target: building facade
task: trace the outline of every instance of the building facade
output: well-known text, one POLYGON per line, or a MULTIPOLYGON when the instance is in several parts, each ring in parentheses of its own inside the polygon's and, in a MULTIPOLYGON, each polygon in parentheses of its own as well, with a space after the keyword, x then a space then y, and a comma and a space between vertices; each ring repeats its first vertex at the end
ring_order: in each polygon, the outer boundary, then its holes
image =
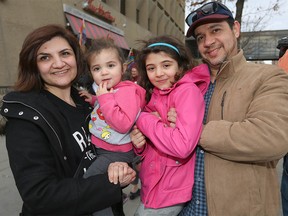
POLYGON ((5 93, 14 83, 17 77, 18 57, 24 39, 30 31, 36 28, 44 25, 53 23, 65 26, 78 36, 84 19, 86 36, 89 39, 105 36, 111 37, 127 54, 131 48, 138 49, 137 40, 146 39, 152 36, 167 34, 173 35, 183 41, 185 40, 184 32, 185 0, 83 0, 0 0, 0 95, 5 93))

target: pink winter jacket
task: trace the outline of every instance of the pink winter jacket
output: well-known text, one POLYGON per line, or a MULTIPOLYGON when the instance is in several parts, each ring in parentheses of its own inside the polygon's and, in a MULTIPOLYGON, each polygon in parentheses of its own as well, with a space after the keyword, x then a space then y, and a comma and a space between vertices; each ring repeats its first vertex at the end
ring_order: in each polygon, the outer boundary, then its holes
POLYGON ((144 108, 145 104, 145 90, 138 85, 130 81, 123 81, 114 86, 114 93, 107 93, 93 98, 98 100, 93 100, 94 108, 91 114, 91 120, 89 123, 89 130, 91 134, 91 139, 92 143, 98 147, 109 151, 118 152, 127 152, 133 149, 133 148, 129 134, 135 122, 140 111, 144 108), (111 136, 105 137, 101 135, 107 131, 111 136))
POLYGON ((191 200, 194 180, 195 154, 195 148, 198 142, 202 128, 202 123, 205 107, 203 96, 207 89, 210 81, 209 71, 207 65, 201 64, 186 73, 184 77, 182 78, 170 88, 165 90, 161 90, 154 88, 151 99, 140 115, 136 123, 138 127, 147 138, 147 143, 143 148, 134 150, 143 158, 140 172, 141 186, 141 200, 145 207, 152 208, 161 208, 186 202, 191 200), (176 127, 172 128, 168 126, 167 114, 170 108, 175 108, 177 113, 176 127), (149 112, 157 111, 160 115, 161 119, 149 112))

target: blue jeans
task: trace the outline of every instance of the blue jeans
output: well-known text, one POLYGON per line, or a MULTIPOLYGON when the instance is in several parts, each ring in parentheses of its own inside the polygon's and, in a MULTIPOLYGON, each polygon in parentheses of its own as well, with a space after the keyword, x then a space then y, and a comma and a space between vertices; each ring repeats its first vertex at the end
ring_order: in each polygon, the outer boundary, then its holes
POLYGON ((282 202, 283 216, 288 216, 288 153, 284 158, 283 168, 283 172, 281 186, 281 192, 282 202))

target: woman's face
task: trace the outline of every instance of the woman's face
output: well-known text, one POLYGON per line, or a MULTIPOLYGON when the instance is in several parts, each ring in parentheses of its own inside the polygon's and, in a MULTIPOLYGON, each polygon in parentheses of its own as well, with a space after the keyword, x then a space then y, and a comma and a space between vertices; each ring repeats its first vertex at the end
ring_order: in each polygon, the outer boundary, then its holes
POLYGON ((41 78, 43 79, 45 88, 50 92, 56 90, 70 88, 74 79, 77 75, 77 64, 74 51, 67 41, 64 38, 56 36, 49 41, 45 42, 39 49, 37 53, 37 64, 40 74, 41 78))

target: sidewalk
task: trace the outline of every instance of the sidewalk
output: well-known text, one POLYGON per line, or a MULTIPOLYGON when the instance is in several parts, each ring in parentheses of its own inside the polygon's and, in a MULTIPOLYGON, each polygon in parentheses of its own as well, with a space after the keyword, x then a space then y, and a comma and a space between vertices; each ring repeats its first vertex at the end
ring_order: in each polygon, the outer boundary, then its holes
MULTIPOLYGON (((18 216, 22 206, 22 201, 17 190, 13 176, 10 169, 9 164, 6 147, 5 144, 5 137, 1 136, 0 137, 0 216, 18 216)), ((126 216, 133 216, 139 203, 139 197, 134 200, 128 200, 124 205, 124 211, 126 216)), ((130 190, 130 187, 123 189, 124 193, 129 194, 130 190)))
POLYGON ((22 202, 15 185, 14 179, 9 166, 8 158, 5 143, 5 137, 1 136, 0 137, 0 215, 3 216, 14 216, 19 215, 20 210, 21 208, 22 202))

